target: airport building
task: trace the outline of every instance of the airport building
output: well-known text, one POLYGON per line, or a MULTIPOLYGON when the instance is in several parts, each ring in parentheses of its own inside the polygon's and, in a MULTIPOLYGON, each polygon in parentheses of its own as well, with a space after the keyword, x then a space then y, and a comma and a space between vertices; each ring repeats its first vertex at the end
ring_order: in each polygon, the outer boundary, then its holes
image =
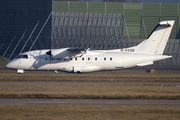
POLYGON ((11 59, 18 55, 21 51, 25 51, 39 49, 61 48, 68 47, 77 47, 95 49, 115 49, 124 48, 137 45, 142 41, 148 37, 148 36, 155 27, 159 21, 170 20, 176 20, 169 40, 164 52, 164 54, 174 56, 170 59, 161 61, 155 63, 156 65, 161 66, 177 67, 180 66, 180 47, 179 14, 179 4, 161 3, 136 3, 114 2, 87 2, 73 1, 29 0, 20 0, 16 1, 10 0, 2 0, 0 3, 0 17, 1 15, 0 24, 0 55, 11 59))

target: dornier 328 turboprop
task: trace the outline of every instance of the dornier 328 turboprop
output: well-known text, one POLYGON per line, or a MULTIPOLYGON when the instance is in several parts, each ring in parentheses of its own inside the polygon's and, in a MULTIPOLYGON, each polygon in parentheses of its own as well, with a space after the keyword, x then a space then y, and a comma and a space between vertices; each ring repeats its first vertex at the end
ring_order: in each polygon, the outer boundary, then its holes
POLYGON ((158 24, 149 36, 149 37, 142 42, 138 45, 133 47, 120 49, 108 50, 91 50, 87 49, 87 50, 79 48, 66 48, 46 50, 36 50, 32 51, 24 52, 20 54, 6 65, 6 68, 15 69, 17 69, 18 74, 19 73, 23 73, 24 70, 53 70, 57 71, 57 70, 69 72, 80 73, 97 71, 104 70, 114 70, 128 68, 138 66, 144 66, 153 64, 154 61, 162 60, 165 59, 170 58, 173 56, 162 55, 170 35, 174 22, 175 21, 163 21, 158 23, 158 24))

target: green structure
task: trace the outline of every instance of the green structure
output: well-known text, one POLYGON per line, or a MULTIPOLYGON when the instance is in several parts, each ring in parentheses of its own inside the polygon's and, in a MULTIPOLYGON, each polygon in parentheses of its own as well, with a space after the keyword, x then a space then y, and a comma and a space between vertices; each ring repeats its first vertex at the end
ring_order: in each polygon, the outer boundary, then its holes
POLYGON ((131 3, 111 2, 78 2, 58 1, 53 1, 53 12, 57 12, 78 13, 118 13, 123 15, 125 23, 125 27, 127 27, 127 31, 124 27, 124 36, 128 34, 130 38, 135 39, 143 39, 147 37, 153 29, 156 24, 160 21, 167 20, 174 20, 176 21, 170 37, 170 39, 180 39, 179 26, 179 12, 180 12, 179 8, 179 4, 156 3, 131 3))
POLYGON ((110 2, 83 2, 61 1, 53 1, 52 14, 52 39, 51 44, 52 48, 73 47, 79 47, 95 49, 113 49, 124 48, 132 46, 139 44, 142 40, 147 38, 159 21, 168 20, 176 20, 169 40, 164 52, 164 54, 173 56, 171 59, 158 62, 156 62, 156 65, 169 66, 180 66, 180 49, 180 45, 179 38, 180 40, 179 23, 179 4, 155 3, 132 3, 110 2))

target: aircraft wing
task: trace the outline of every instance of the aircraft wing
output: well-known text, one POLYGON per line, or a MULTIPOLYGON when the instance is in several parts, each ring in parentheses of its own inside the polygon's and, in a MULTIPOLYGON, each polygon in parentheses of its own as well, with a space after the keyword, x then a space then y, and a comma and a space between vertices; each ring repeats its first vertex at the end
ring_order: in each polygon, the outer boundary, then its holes
POLYGON ((86 50, 82 48, 67 48, 63 49, 57 49, 51 50, 45 53, 48 55, 50 55, 54 58, 63 58, 64 59, 76 57, 80 57, 87 52, 86 51, 86 50))
POLYGON ((86 50, 82 48, 68 48, 67 51, 72 52, 81 52, 79 53, 83 52, 86 52, 86 50))

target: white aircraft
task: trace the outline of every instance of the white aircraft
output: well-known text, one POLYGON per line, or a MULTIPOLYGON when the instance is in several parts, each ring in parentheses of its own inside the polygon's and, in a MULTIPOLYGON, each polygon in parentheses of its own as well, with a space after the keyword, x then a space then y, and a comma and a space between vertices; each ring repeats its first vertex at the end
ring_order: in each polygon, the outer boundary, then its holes
POLYGON ((173 56, 162 55, 165 47, 170 35, 174 22, 175 21, 163 21, 158 24, 149 36, 148 38, 138 45, 133 47, 120 49, 108 50, 91 50, 87 49, 87 50, 79 48, 67 48, 57 49, 47 50, 49 49, 43 50, 37 50, 25 52, 20 54, 6 65, 6 68, 15 69, 17 69, 18 74, 19 73, 23 73, 25 69, 26 70, 55 70, 56 73, 58 71, 57 70, 69 72, 80 73, 97 71, 104 70, 114 70, 128 68, 138 66, 144 66, 153 64, 154 61, 162 60, 165 59, 170 58, 173 56))

